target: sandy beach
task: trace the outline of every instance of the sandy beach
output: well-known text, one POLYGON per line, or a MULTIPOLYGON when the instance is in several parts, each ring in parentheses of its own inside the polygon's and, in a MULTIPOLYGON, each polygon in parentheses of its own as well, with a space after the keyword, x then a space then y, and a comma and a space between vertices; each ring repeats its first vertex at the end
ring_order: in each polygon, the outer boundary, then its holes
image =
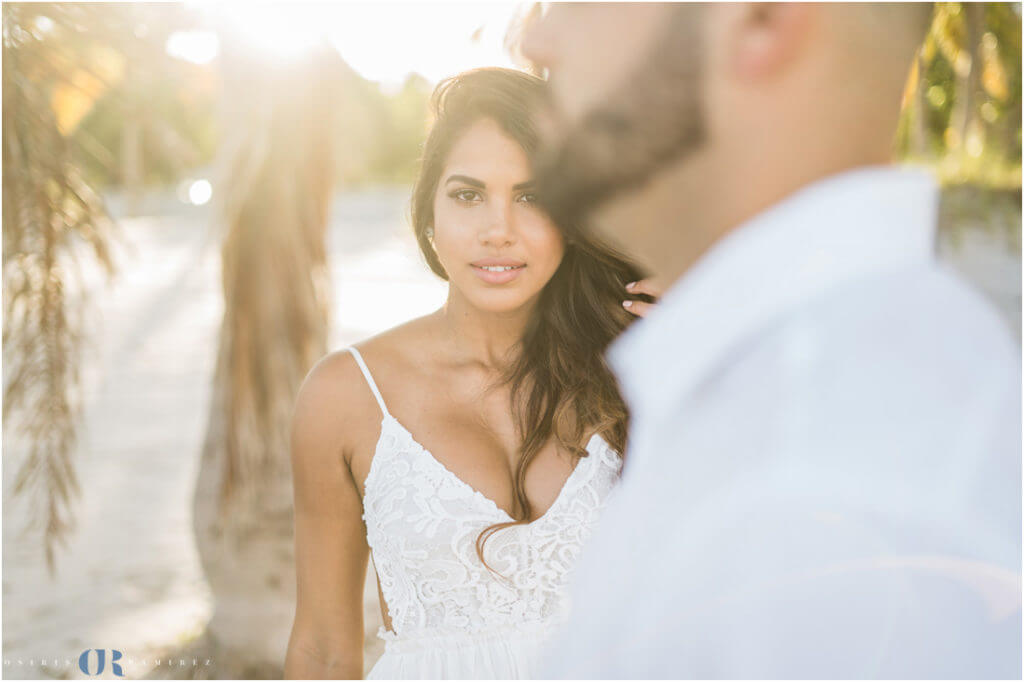
MULTIPOLYGON (((183 204, 170 195, 146 198, 142 217, 121 220, 126 242, 115 251, 121 272, 108 289, 100 273, 86 267, 84 281, 93 294, 82 364, 84 413, 75 460, 82 492, 73 509, 77 523, 66 548, 57 548, 57 572, 52 581, 45 570, 40 534, 19 534, 32 509, 9 492, 21 450, 13 434, 4 431, 3 586, 3 677, 52 680, 87 678, 78 668, 78 656, 87 647, 123 650, 125 677, 141 677, 156 665, 157 658, 201 631, 212 610, 191 535, 191 500, 208 406, 217 330, 222 313, 218 245, 209 235, 210 210, 183 204)), ((328 242, 334 289, 334 316, 329 348, 338 348, 441 305, 446 287, 423 266, 404 216, 408 189, 387 187, 337 195, 333 206, 328 242)), ((382 650, 374 636, 381 621, 372 566, 365 591, 368 668, 382 650)), ((193 665, 193 661, 162 661, 161 665, 193 665)), ((111 206, 117 214, 120 201, 111 198, 111 206)))

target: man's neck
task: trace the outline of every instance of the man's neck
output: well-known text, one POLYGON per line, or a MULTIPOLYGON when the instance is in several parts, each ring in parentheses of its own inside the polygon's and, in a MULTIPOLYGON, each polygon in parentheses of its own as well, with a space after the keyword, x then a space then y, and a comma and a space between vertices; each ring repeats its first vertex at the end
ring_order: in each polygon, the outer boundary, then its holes
POLYGON ((609 234, 623 234, 622 225, 629 225, 628 243, 621 245, 652 272, 652 279, 665 291, 683 275, 720 239, 804 187, 831 175, 862 166, 887 164, 888 160, 865 154, 851 156, 810 158, 799 167, 781 159, 775 172, 768 172, 770 156, 761 158, 758 164, 714 163, 711 159, 700 159, 696 155, 666 167, 642 188, 610 202, 600 210, 594 221, 596 228, 609 234), (695 196, 692 187, 716 187, 722 189, 695 196))

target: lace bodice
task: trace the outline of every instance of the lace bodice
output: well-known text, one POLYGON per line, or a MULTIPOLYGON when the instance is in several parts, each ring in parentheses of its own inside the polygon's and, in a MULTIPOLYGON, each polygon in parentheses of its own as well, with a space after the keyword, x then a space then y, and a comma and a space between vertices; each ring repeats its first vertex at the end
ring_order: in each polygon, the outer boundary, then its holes
POLYGON ((589 535, 621 470, 621 457, 596 433, 587 445, 588 456, 581 458, 548 511, 531 523, 502 528, 489 537, 483 547, 487 562, 500 576, 488 570, 477 557, 475 542, 484 527, 513 519, 494 502, 456 476, 415 440, 408 430, 389 413, 366 366, 356 348, 350 348, 382 410, 381 432, 365 483, 363 518, 367 529, 367 539, 394 632, 380 628, 379 636, 386 639, 450 633, 467 633, 557 623, 567 615, 566 583, 583 543, 589 535))

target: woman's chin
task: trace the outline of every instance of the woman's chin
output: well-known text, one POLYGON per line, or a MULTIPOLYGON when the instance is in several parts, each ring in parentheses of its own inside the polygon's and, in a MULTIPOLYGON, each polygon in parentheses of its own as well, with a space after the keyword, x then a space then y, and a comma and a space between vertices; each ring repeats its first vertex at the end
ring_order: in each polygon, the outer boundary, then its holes
POLYGON ((482 312, 491 313, 507 313, 519 310, 536 300, 536 292, 525 291, 518 287, 493 287, 487 288, 475 286, 472 291, 466 293, 466 299, 474 307, 482 312))

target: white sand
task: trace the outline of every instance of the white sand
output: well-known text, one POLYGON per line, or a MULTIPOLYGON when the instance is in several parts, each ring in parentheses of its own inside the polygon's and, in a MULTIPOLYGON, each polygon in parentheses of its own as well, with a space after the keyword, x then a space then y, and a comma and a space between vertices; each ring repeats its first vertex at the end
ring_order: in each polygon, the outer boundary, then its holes
MULTIPOLYGON (((191 497, 207 413, 217 332, 222 310, 217 243, 206 244, 208 210, 179 205, 171 196, 148 198, 145 212, 153 216, 122 221, 130 248, 117 250, 122 273, 108 291, 94 268, 86 271, 88 286, 96 292, 90 320, 94 320, 83 360, 85 410, 80 442, 75 458, 83 494, 73 508, 78 525, 66 549, 58 548, 57 575, 52 582, 46 573, 39 533, 19 538, 18 533, 32 509, 9 494, 21 449, 11 429, 4 430, 3 601, 3 676, 7 678, 85 678, 76 661, 85 648, 121 649, 127 677, 142 677, 158 656, 201 630, 212 609, 191 536, 191 497)), ((341 195, 335 200, 329 242, 337 310, 329 347, 338 348, 441 305, 445 288, 420 261, 404 217, 407 188, 383 188, 341 195)), ((371 565, 366 591, 369 668, 380 651, 374 637, 380 618, 371 565)))

